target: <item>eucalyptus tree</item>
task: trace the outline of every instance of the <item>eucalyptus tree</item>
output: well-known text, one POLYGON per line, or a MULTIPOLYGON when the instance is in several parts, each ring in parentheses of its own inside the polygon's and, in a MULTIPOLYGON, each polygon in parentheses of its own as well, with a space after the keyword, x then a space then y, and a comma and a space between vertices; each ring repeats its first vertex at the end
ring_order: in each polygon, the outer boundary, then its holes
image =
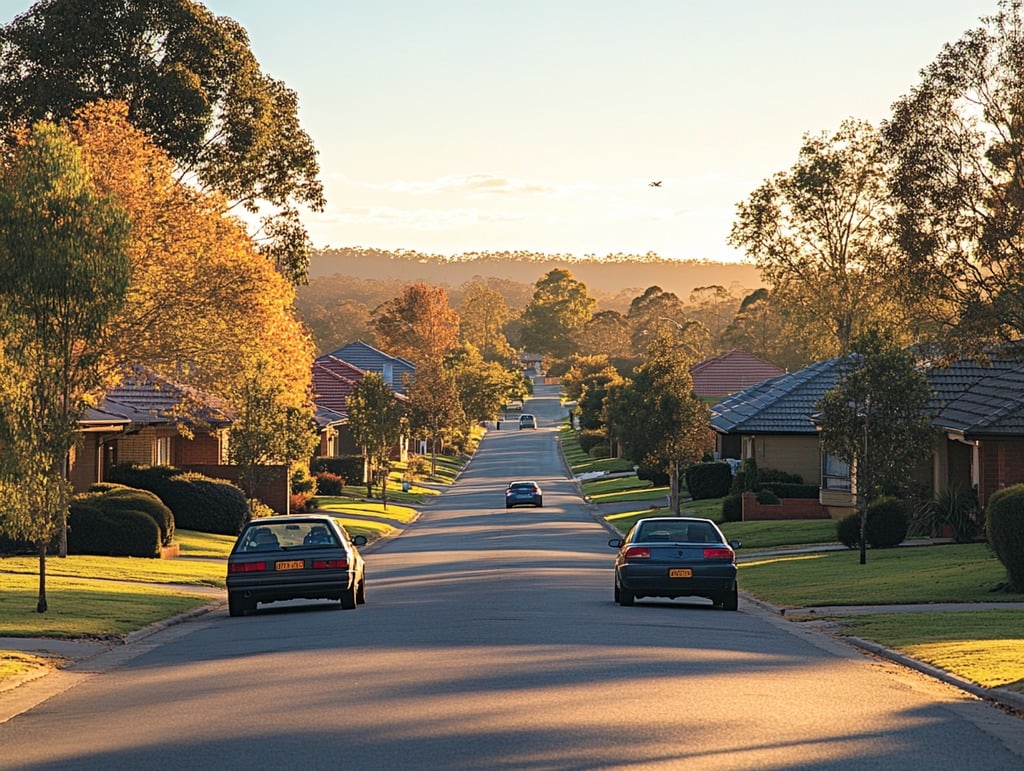
POLYGON ((866 541, 865 534, 868 504, 880 493, 903 489, 919 463, 927 458, 932 448, 934 433, 930 416, 927 411, 931 393, 926 377, 917 367, 910 352, 896 344, 891 336, 874 328, 868 328, 852 341, 846 360, 847 368, 840 380, 818 403, 820 433, 824 449, 847 464, 854 474, 860 514, 860 563, 866 563, 866 541))
POLYGON ((247 32, 233 19, 215 16, 200 3, 184 0, 40 0, 0 30, 0 130, 41 119, 66 121, 85 105, 107 99, 126 103, 130 122, 145 132, 176 161, 180 177, 192 180, 201 190, 219 192, 232 204, 262 217, 261 250, 293 283, 303 283, 307 276, 311 242, 299 218, 299 207, 321 210, 325 204, 315 146, 298 121, 298 96, 282 82, 264 74, 250 48, 247 32))
POLYGON ((590 319, 596 301, 589 293, 586 285, 573 277, 571 271, 563 269, 553 269, 536 282, 533 297, 522 313, 521 345, 526 351, 547 355, 555 359, 566 359, 576 351, 576 337, 590 319))
POLYGON ((897 205, 895 222, 903 257, 898 291, 901 297, 923 300, 936 334, 965 349, 980 349, 993 340, 1018 339, 1024 331, 1024 115, 1024 23, 1020 0, 1001 0, 997 14, 981 19, 982 24, 943 48, 934 61, 922 71, 919 85, 897 102, 883 132, 897 163, 892 185, 897 205))
MULTIPOLYGON (((66 470, 80 420, 102 383, 101 361, 107 350, 110 320, 119 312, 128 290, 130 263, 126 248, 130 224, 123 208, 96 193, 80 152, 66 129, 42 121, 19 136, 17 144, 0 167, 0 383, 0 483, 8 494, 0 525, 9 534, 35 542, 39 556, 38 612, 47 611, 45 578, 47 547, 65 523, 70 492, 66 470)), ((66 553, 66 540, 62 540, 61 553, 66 553)))
POLYGON ((876 129, 866 122, 847 119, 835 133, 805 134, 795 165, 765 181, 740 204, 728 240, 755 261, 763 279, 771 288, 773 302, 805 333, 804 343, 813 357, 830 357, 846 350, 853 337, 870 324, 887 324, 891 329, 905 325, 909 307, 893 289, 893 263, 897 250, 888 229, 893 210, 888 189, 890 167, 876 129))

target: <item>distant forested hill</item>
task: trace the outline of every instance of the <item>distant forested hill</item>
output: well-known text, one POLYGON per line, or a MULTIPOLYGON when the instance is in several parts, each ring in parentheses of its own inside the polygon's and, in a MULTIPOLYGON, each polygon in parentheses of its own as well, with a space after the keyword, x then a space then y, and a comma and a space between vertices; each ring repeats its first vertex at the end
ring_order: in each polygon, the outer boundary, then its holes
POLYGON ((633 255, 613 254, 601 258, 594 256, 576 257, 525 252, 498 252, 472 253, 451 257, 407 251, 392 252, 365 248, 341 248, 320 251, 313 254, 309 272, 311 285, 321 279, 336 276, 346 276, 370 281, 409 282, 420 280, 435 285, 455 288, 478 277, 503 279, 532 286, 540 278, 552 269, 567 269, 597 297, 637 296, 647 287, 658 286, 685 300, 694 288, 716 285, 749 293, 763 285, 753 264, 669 260, 653 255, 633 255))

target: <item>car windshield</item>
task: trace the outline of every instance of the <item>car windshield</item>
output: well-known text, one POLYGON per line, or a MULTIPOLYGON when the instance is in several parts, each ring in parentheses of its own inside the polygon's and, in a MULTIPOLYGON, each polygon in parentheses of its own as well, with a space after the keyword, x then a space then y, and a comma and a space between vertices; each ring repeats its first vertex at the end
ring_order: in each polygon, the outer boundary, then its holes
POLYGON ((238 547, 238 551, 247 552, 322 546, 338 546, 337 539, 329 527, 322 522, 257 523, 246 531, 238 547))

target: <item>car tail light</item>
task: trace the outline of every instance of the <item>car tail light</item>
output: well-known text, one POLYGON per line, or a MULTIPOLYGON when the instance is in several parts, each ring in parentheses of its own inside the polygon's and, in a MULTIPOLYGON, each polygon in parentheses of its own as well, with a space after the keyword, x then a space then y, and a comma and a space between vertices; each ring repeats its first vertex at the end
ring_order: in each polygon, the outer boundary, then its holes
POLYGON ((626 550, 625 557, 628 559, 650 559, 650 549, 646 547, 631 547, 626 550))
POLYGON ((233 563, 229 565, 229 573, 259 572, 267 570, 267 562, 253 562, 251 563, 233 563))
POLYGON ((313 560, 313 565, 311 566, 315 569, 348 569, 348 561, 345 559, 332 559, 330 560, 313 560))
POLYGON ((732 549, 728 548, 714 547, 712 548, 704 548, 704 559, 733 559, 735 555, 732 549))

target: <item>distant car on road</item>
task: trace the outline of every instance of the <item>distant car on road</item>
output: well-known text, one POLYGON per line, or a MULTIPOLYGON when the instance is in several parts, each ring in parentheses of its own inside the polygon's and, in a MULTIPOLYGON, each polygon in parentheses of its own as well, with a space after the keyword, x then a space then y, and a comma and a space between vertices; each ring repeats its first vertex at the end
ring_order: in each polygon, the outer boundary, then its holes
POLYGON ((328 599, 340 601, 340 608, 351 609, 365 602, 365 565, 357 547, 367 544, 365 536, 350 537, 345 528, 332 517, 324 515, 293 515, 257 519, 250 522, 238 537, 228 559, 226 579, 230 616, 239 616, 256 609, 258 603, 297 599, 328 599))
POLYGON ((676 597, 697 596, 710 599, 714 604, 727 610, 738 610, 737 570, 734 551, 742 544, 738 541, 728 542, 712 520, 699 518, 663 517, 638 520, 623 539, 610 539, 608 545, 619 550, 614 565, 614 600, 623 606, 632 606, 635 600, 644 597, 676 597))
POLYGON ((506 410, 521 411, 523 408, 523 402, 520 400, 509 400, 505 406, 506 410))
POLYGON ((522 414, 519 419, 519 429, 536 429, 537 425, 535 416, 531 414, 522 414))
POLYGON ((528 504, 538 507, 543 507, 543 501, 542 490, 536 481, 513 481, 508 484, 505 495, 505 508, 511 508, 517 505, 528 504))

